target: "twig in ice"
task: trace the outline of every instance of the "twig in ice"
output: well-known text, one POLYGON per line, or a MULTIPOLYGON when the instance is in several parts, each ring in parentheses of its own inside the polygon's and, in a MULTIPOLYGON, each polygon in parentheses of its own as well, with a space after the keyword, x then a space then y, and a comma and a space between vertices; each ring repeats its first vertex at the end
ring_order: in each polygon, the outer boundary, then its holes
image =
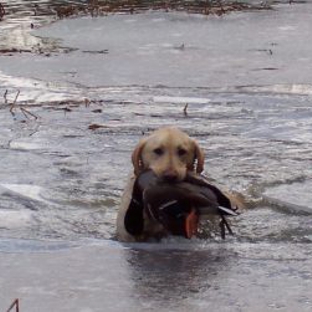
POLYGON ((13 115, 15 115, 13 111, 13 109, 14 109, 18 98, 20 93, 20 90, 18 90, 18 91, 12 104, 11 103, 10 113, 13 115))
POLYGON ((6 312, 8 312, 12 311, 12 310, 15 306, 15 312, 19 312, 20 311, 19 308, 19 300, 18 298, 14 300, 9 308, 6 312))
POLYGON ((8 101, 7 98, 8 91, 7 88, 3 96, 4 97, 4 101, 6 101, 3 103, 7 104, 8 101))
POLYGON ((26 109, 22 107, 20 107, 21 110, 25 117, 28 119, 28 118, 27 114, 33 117, 37 120, 38 118, 38 116, 37 116, 26 109))
POLYGON ((184 116, 187 117, 188 115, 187 111, 188 105, 188 104, 187 102, 183 110, 184 116))

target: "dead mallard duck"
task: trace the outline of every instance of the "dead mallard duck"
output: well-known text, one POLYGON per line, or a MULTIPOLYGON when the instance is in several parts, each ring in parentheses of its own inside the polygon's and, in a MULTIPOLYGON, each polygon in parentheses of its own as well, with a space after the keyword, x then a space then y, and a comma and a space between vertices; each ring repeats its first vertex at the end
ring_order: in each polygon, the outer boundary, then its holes
POLYGON ((160 223, 167 234, 182 236, 188 238, 197 235, 200 217, 211 215, 219 215, 221 219, 220 224, 222 238, 225 238, 225 228, 227 228, 230 234, 233 234, 230 227, 224 216, 236 216, 236 207, 232 207, 230 200, 216 187, 212 185, 203 177, 199 175, 188 174, 183 182, 171 183, 160 180, 151 169, 143 172, 136 178, 133 188, 131 200, 124 221, 126 229, 131 235, 138 237, 143 234, 144 228, 144 223, 147 219, 151 222, 160 223))

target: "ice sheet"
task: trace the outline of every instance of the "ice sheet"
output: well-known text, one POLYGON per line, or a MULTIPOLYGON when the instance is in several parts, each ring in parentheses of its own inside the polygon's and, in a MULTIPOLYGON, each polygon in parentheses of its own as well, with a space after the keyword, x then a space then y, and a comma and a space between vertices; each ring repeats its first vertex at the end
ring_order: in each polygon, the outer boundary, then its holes
POLYGON ((312 213, 312 197, 311 193, 312 187, 312 180, 302 182, 298 183, 285 184, 270 188, 265 191, 264 195, 267 200, 272 203, 289 210, 298 211, 302 211, 312 213))

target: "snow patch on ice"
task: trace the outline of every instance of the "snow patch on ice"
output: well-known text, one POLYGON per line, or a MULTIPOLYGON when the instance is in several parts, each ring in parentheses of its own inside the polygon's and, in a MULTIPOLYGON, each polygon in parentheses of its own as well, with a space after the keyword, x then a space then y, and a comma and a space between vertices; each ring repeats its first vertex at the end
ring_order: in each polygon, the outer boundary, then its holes
POLYGON ((164 96, 156 96, 152 98, 154 102, 163 103, 170 103, 185 104, 189 103, 206 104, 210 102, 211 102, 211 100, 206 98, 185 97, 164 96))
POLYGON ((29 224, 32 218, 33 212, 28 210, 19 211, 13 210, 0 210, 0 228, 9 228, 7 229, 19 228, 25 225, 29 224))
POLYGON ((39 194, 42 192, 43 188, 39 186, 35 185, 19 184, 0 184, 0 187, 19 195, 30 199, 39 201, 44 202, 48 202, 39 194))

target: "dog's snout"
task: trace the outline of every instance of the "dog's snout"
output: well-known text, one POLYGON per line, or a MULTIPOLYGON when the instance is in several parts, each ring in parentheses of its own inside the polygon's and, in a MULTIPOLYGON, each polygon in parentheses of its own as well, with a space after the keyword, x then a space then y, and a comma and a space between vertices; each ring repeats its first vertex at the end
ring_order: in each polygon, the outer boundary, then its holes
POLYGON ((178 172, 176 170, 170 169, 168 170, 166 170, 163 174, 163 176, 162 174, 164 180, 170 182, 174 182, 178 180, 178 172))

